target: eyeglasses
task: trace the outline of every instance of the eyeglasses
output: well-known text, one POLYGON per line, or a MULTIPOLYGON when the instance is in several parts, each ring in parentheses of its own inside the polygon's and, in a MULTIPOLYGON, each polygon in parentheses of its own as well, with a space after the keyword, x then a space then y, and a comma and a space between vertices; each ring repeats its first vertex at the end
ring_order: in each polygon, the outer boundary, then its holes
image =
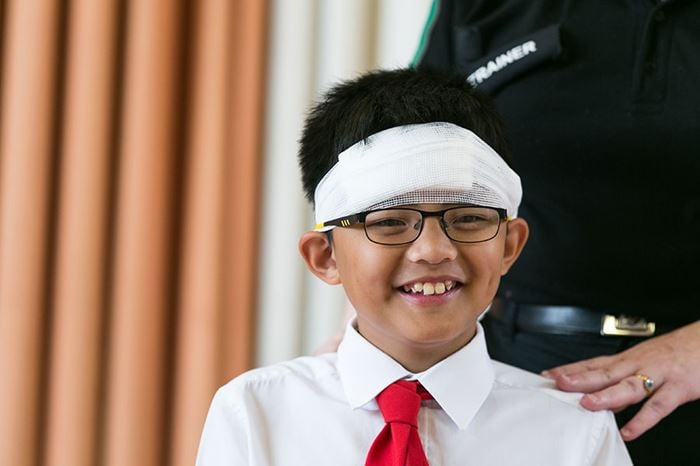
POLYGON ((372 242, 383 245, 399 245, 411 243, 419 237, 422 231, 425 217, 438 217, 441 227, 448 238, 456 242, 465 243, 477 243, 491 240, 497 235, 502 221, 507 219, 506 209, 475 206, 460 206, 437 211, 426 211, 410 208, 392 208, 369 211, 324 222, 323 226, 332 226, 349 227, 356 224, 363 224, 367 238, 372 242))

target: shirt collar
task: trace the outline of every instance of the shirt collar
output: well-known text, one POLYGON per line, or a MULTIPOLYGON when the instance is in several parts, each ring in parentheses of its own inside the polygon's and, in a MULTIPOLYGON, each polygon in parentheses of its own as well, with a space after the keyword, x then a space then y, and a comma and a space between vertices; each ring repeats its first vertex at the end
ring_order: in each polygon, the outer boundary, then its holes
POLYGON ((404 378, 416 378, 426 388, 459 429, 465 429, 476 414, 488 396, 493 385, 494 375, 492 364, 487 352, 482 327, 477 323, 476 336, 464 347, 420 374, 413 374, 362 337, 355 328, 354 318, 347 326, 344 338, 338 349, 338 369, 343 389, 350 405, 354 409, 370 403, 382 390, 395 381, 404 378))

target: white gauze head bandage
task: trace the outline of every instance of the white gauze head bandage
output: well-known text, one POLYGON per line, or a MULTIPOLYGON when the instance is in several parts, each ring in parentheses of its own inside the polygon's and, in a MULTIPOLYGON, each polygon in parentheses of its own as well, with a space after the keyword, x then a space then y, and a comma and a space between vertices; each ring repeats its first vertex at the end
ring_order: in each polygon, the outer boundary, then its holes
POLYGON ((322 225, 328 221, 370 210, 413 204, 470 204, 487 207, 504 208, 510 218, 516 217, 522 194, 520 178, 492 148, 471 131, 450 123, 435 122, 395 127, 377 133, 343 151, 338 157, 338 161, 319 183, 314 194, 316 231, 326 231, 334 227, 322 225))

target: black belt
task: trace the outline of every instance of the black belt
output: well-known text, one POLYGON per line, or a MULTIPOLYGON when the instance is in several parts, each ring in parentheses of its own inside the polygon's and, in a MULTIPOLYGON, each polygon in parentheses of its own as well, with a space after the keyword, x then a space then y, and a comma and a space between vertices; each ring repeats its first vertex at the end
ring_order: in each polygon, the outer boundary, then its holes
POLYGON ((669 324, 659 325, 637 316, 607 314, 586 308, 570 306, 554 306, 523 304, 500 298, 496 298, 493 303, 487 315, 514 326, 523 331, 566 335, 586 333, 607 336, 641 337, 643 338, 666 332, 682 326, 684 324, 669 324))

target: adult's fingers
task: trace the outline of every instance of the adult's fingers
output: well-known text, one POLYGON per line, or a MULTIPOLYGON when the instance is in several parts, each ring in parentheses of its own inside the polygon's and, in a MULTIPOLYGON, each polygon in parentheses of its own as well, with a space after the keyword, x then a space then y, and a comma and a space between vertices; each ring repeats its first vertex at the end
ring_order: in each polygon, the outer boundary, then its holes
POLYGON ((623 438, 626 441, 634 440, 650 429, 684 402, 683 389, 672 384, 666 384, 661 387, 647 400, 639 411, 620 431, 623 438))
POLYGON ((558 388, 565 391, 574 391, 588 393, 599 391, 617 384, 630 375, 636 373, 638 363, 622 358, 608 358, 603 361, 581 366, 586 368, 579 372, 566 372, 555 376, 555 380, 558 388))
POLYGON ((625 377, 617 383, 603 390, 584 395, 581 400, 581 405, 587 409, 595 411, 599 410, 608 409, 618 411, 630 405, 638 403, 646 398, 648 394, 644 387, 642 380, 636 375, 625 377))

